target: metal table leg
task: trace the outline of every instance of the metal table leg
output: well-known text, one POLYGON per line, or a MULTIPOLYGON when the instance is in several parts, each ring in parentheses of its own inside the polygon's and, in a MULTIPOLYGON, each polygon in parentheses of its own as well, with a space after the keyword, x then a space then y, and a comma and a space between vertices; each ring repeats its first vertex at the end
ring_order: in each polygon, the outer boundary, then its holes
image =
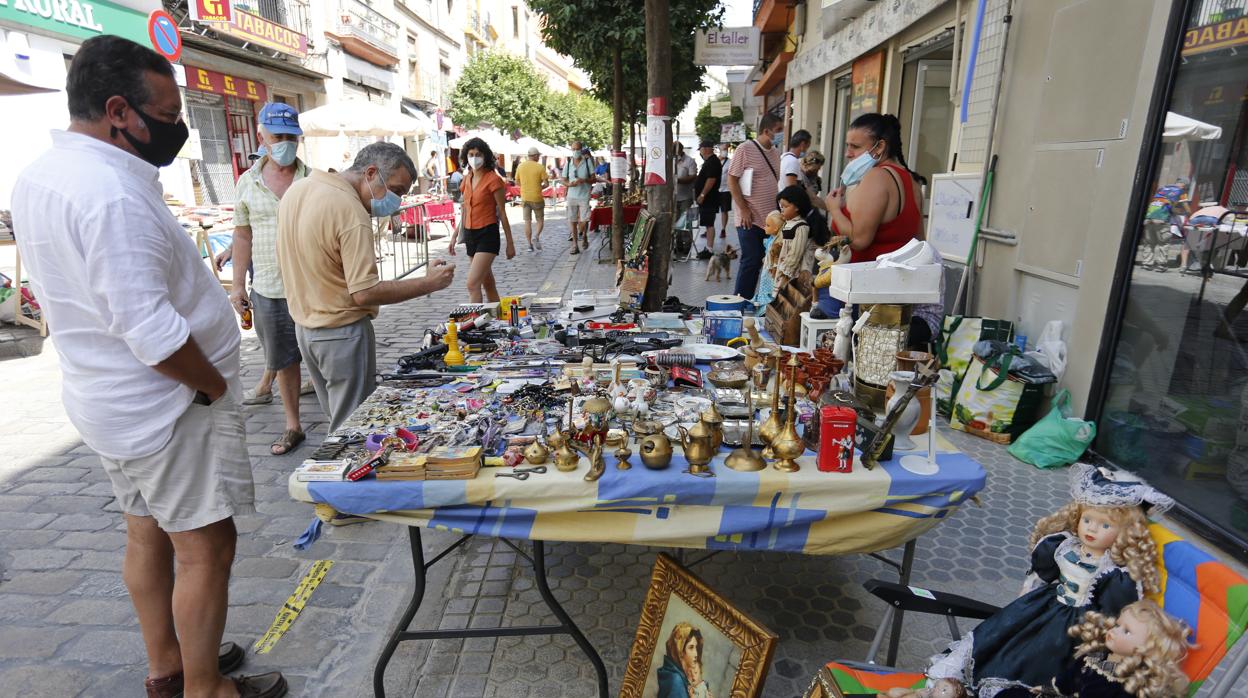
MULTIPOLYGON (((895 666, 900 642, 904 615, 904 611, 898 608, 893 618, 887 660, 887 666, 895 666)), ((911 540, 904 546, 902 562, 899 571, 899 583, 904 586, 909 584, 916 548, 916 540, 911 540)))
POLYGON ((409 630, 408 628, 422 601, 426 582, 426 571, 472 537, 467 534, 442 551, 431 560, 425 563, 419 527, 408 527, 415 577, 413 594, 408 606, 400 616, 398 624, 383 648, 374 670, 374 693, 377 698, 384 698, 384 672, 400 642, 415 640, 569 634, 593 664, 597 677, 600 698, 608 698, 608 687, 605 667, 598 653, 551 593, 546 576, 544 542, 534 540, 532 557, 509 540, 501 539, 532 565, 538 590, 544 601, 559 620, 560 625, 434 630, 409 630))

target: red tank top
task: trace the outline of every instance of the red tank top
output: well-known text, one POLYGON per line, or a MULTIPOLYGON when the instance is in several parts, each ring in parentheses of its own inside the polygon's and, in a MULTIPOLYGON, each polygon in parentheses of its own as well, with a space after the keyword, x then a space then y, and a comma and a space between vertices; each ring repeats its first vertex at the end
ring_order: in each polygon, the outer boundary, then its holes
MULTIPOLYGON (((905 168, 891 164, 883 164, 879 166, 887 168, 897 174, 897 179, 890 176, 896 186, 898 179, 907 185, 903 188, 899 187, 899 194, 902 199, 901 211, 893 220, 880 224, 872 244, 864 250, 852 252, 850 261, 855 263, 873 261, 879 256, 899 249, 920 234, 922 217, 913 188, 915 184, 913 178, 905 168)), ((852 220, 848 207, 842 207, 843 215, 852 220)))

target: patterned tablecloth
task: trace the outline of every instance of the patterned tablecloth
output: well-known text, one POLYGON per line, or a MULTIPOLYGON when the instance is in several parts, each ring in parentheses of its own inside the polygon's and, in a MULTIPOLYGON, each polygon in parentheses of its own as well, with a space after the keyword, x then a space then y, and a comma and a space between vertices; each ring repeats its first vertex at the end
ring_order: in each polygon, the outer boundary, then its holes
POLYGON ((522 481, 494 476, 504 468, 483 468, 474 480, 426 481, 297 482, 292 474, 288 486, 293 499, 311 503, 326 503, 341 512, 414 526, 504 538, 578 542, 607 542, 717 550, 769 550, 825 555, 879 551, 896 547, 924 533, 985 486, 986 473, 981 466, 940 439, 939 473, 923 477, 900 468, 898 457, 870 471, 855 462, 852 474, 823 473, 816 469, 812 452, 799 460, 801 471, 790 474, 770 469, 752 473, 734 471, 722 465, 727 448, 710 464, 717 477, 702 478, 682 473, 688 464, 678 451, 668 469, 654 472, 643 467, 635 453, 631 470, 617 471, 608 452, 606 473, 596 483, 583 480, 589 463, 583 458, 576 472, 562 473, 549 464, 547 472, 522 481))

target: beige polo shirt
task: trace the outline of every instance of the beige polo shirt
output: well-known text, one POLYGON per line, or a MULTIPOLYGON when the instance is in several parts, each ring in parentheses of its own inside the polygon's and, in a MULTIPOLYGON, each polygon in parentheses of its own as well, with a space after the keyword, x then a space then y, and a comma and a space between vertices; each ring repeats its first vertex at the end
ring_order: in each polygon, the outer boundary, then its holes
POLYGON ((281 200, 278 210, 278 234, 277 257, 285 287, 290 315, 298 325, 308 328, 329 328, 345 326, 366 317, 377 317, 378 306, 358 306, 350 294, 376 286, 380 281, 377 271, 371 218, 353 188, 339 175, 313 170, 307 177, 292 184, 281 200))

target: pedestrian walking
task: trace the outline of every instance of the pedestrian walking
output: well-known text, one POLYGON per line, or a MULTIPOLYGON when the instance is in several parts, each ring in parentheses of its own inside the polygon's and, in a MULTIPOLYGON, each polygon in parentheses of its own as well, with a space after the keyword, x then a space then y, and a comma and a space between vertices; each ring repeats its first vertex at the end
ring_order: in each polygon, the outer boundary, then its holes
POLYGON ((441 191, 439 186, 440 180, 439 161, 440 159, 436 150, 431 150, 423 169, 424 181, 423 194, 432 195, 441 191))
POLYGON ((715 221, 719 213, 719 185, 722 178, 722 165, 714 152, 714 142, 704 139, 699 143, 699 154, 704 159, 694 184, 699 214, 699 223, 704 228, 703 236, 707 241, 706 246, 698 256, 703 259, 711 258, 714 250, 715 230, 715 221))
POLYGON ((239 397, 240 333, 225 292, 163 200, 157 169, 172 163, 188 137, 180 91, 170 62, 150 49, 112 34, 85 40, 69 67, 66 86, 71 122, 67 131, 53 131, 53 146, 20 174, 11 197, 19 248, 54 335, 63 375, 63 405, 86 444, 98 453, 126 523, 127 538, 122 577, 136 611, 148 659, 147 696, 239 696, 272 698, 284 695, 288 686, 280 673, 234 679, 223 676, 241 665, 245 651, 232 643, 221 644, 228 606, 228 582, 238 534, 232 517, 254 512, 254 488, 239 397))
POLYGON ((590 216, 590 195, 593 178, 593 167, 589 149, 583 147, 581 141, 574 141, 572 145, 573 155, 564 166, 562 176, 567 188, 566 201, 569 224, 572 230, 571 241, 573 242, 571 254, 579 254, 578 241, 583 241, 584 249, 588 250, 588 224, 590 216))
POLYGON ((318 401, 330 420, 329 431, 336 431, 347 417, 376 388, 376 344, 372 321, 381 305, 401 302, 446 288, 453 278, 454 266, 442 260, 430 261, 424 277, 382 281, 378 276, 370 217, 387 218, 395 214, 401 204, 401 195, 410 190, 417 174, 415 165, 400 146, 381 141, 362 148, 349 168, 337 174, 313 170, 307 177, 290 185, 278 208, 278 261, 286 291, 290 315, 295 322, 298 347, 311 375, 318 401))
POLYGON ((676 142, 675 147, 675 160, 672 174, 675 178, 674 195, 675 205, 673 221, 679 222, 694 202, 696 196, 694 184, 697 178, 698 170, 697 162, 685 152, 683 143, 676 142))
POLYGON ((530 251, 542 249, 540 237, 544 227, 544 203, 543 190, 549 182, 546 168, 539 162, 541 155, 538 148, 530 147, 527 152, 527 159, 518 166, 516 178, 521 190, 521 200, 526 236, 530 251), (533 231, 532 221, 535 217, 537 222, 536 232, 533 231))
POLYGON ((720 144, 718 156, 721 160, 721 171, 724 175, 721 179, 719 185, 719 208, 720 214, 719 223, 720 239, 726 239, 726 232, 729 222, 732 206, 732 194, 728 185, 727 173, 730 166, 732 151, 730 144, 720 144))
MULTIPOLYGON (((250 311, 265 357, 265 370, 275 376, 285 418, 285 430, 269 447, 273 455, 287 454, 306 439, 300 420, 301 360, 294 324, 289 312, 277 258, 278 214, 279 201, 293 183, 307 176, 308 168, 296 155, 302 133, 296 109, 284 103, 267 103, 261 110, 258 120, 258 136, 268 151, 238 180, 234 213, 232 305, 240 317, 250 311), (249 295, 247 280, 249 267, 251 271, 251 286, 249 295)), ((261 402, 264 396, 258 393, 250 401, 261 402)), ((271 388, 266 397, 272 401, 271 388)))
POLYGON ((790 186, 805 185, 801 164, 801 160, 811 143, 812 137, 809 131, 802 129, 793 133, 788 142, 788 150, 781 155, 780 164, 780 188, 784 189, 790 186))
POLYGON ((782 124, 780 117, 770 113, 762 116, 759 122, 757 138, 738 147, 728 170, 727 177, 736 212, 737 230, 741 252, 740 268, 735 286, 735 294, 744 298, 753 298, 762 264, 764 231, 761 224, 774 205, 778 192, 780 131, 782 124))
POLYGON ((463 146, 469 166, 461 186, 464 192, 464 200, 459 227, 452 233, 448 252, 454 257, 456 243, 459 237, 463 237, 470 262, 467 277, 467 288, 470 302, 475 303, 499 301, 500 297, 491 266, 501 250, 500 223, 506 238, 506 257, 511 260, 515 255, 515 247, 509 220, 506 214, 506 182, 496 173, 494 155, 488 144, 480 138, 472 138, 463 146))

